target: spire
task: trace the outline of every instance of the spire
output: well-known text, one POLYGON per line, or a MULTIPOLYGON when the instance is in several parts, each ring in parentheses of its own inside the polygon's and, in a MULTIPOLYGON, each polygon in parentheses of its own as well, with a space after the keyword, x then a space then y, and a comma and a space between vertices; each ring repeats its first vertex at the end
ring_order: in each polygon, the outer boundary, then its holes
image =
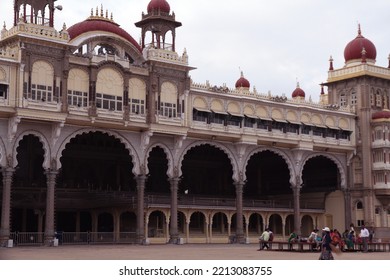
POLYGON ((329 61, 330 62, 329 71, 333 71, 334 70, 333 63, 334 60, 333 59, 331 55, 329 61))
POLYGON ((388 59, 389 63, 388 68, 390 68, 390 55, 389 53, 388 59))
POLYGON ((361 37, 362 36, 361 31, 361 26, 359 22, 358 25, 358 37, 361 37))

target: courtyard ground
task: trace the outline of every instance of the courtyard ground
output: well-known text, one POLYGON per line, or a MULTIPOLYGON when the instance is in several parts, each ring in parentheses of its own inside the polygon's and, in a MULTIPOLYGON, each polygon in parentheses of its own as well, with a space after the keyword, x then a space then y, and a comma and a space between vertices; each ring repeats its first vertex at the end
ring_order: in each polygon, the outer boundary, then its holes
MULTIPOLYGON (((97 245, 45 247, 20 247, 8 248, 0 247, 0 260, 258 260, 317 260, 319 256, 319 252, 305 252, 273 251, 257 251, 259 245, 255 244, 191 244, 177 245, 165 244, 163 245, 150 245, 146 246, 136 245, 97 245)), ((336 260, 390 260, 390 252, 370 252, 366 253, 358 252, 347 252, 334 255, 336 260)))

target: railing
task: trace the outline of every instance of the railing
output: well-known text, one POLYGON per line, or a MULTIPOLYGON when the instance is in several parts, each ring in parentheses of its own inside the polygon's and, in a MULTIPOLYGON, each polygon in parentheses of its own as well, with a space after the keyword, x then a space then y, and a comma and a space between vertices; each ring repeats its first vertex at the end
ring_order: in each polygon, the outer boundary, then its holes
POLYGON ((10 237, 14 242, 14 246, 23 245, 23 246, 28 245, 36 246, 37 245, 43 245, 44 243, 44 233, 42 232, 15 232, 11 233, 10 237))
MULTIPOLYGON (((58 245, 77 245, 110 244, 117 244, 122 243, 131 244, 135 244, 137 240, 136 236, 136 232, 121 232, 117 234, 113 232, 57 232, 54 237, 58 239, 58 245)), ((25 246, 29 245, 34 246, 39 246, 44 245, 44 232, 14 232, 10 234, 10 239, 13 239, 13 246, 25 246)))

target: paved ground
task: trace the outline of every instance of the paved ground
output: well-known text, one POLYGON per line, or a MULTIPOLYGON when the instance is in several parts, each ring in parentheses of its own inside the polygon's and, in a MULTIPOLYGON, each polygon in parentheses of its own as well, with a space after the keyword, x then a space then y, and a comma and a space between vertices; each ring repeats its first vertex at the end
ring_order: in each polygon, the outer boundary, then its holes
MULTIPOLYGON (((48 247, 28 247, 0 248, 0 259, 5 260, 156 260, 253 260, 257 259, 276 260, 316 260, 319 256, 319 252, 306 252, 302 253, 296 252, 266 251, 257 251, 259 245, 253 244, 195 244, 173 245, 168 244, 166 245, 151 245, 147 246, 133 245, 118 245, 70 246, 48 247)), ((336 260, 390 260, 390 252, 373 253, 349 252, 334 255, 336 260)))

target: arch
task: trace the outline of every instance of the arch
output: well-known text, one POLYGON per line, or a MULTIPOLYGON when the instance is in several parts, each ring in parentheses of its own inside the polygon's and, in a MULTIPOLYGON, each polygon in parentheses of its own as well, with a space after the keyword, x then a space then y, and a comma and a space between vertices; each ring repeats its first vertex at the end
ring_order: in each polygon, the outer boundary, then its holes
POLYGON ((44 135, 37 131, 33 130, 27 130, 18 135, 18 136, 15 141, 14 148, 13 146, 12 167, 14 168, 18 165, 17 158, 17 147, 19 146, 19 142, 24 138, 22 137, 29 135, 33 135, 37 137, 41 143, 43 147, 44 153, 44 160, 42 166, 44 169, 55 168, 54 166, 51 166, 51 155, 50 146, 48 141, 44 135))
POLYGON ((264 217, 259 213, 251 213, 248 218, 248 223, 247 221, 248 226, 248 230, 249 234, 254 233, 258 235, 262 233, 263 230, 266 226, 264 217))
POLYGON ((302 114, 301 117, 301 121, 306 123, 310 123, 311 121, 310 120, 310 116, 307 114, 302 114))
POLYGON ((327 125, 329 127, 334 128, 336 127, 336 123, 334 119, 335 118, 328 116, 330 117, 326 117, 325 121, 325 125, 327 125))
MULTIPOLYGON (((291 185, 295 185, 296 174, 295 173, 293 166, 293 164, 289 157, 283 151, 273 148, 267 147, 264 147, 260 148, 255 148, 250 151, 243 162, 245 164, 244 165, 241 170, 246 170, 246 169, 248 165, 249 161, 254 154, 260 153, 264 151, 269 151, 274 153, 277 155, 281 156, 285 161, 287 165, 290 175, 290 183, 291 185)), ((244 182, 247 178, 245 172, 243 172, 243 178, 244 182)))
POLYGON ((276 213, 274 213, 269 216, 268 221, 264 221, 268 223, 268 225, 265 225, 269 227, 274 234, 282 235, 284 233, 283 228, 283 220, 280 214, 276 213))
POLYGON ((217 99, 214 99, 211 103, 211 110, 213 110, 217 112, 223 112, 225 111, 224 106, 222 101, 217 99))
POLYGON ((313 124, 321 125, 322 124, 321 117, 318 115, 316 114, 312 116, 311 121, 313 124))
POLYGON ((46 61, 40 60, 38 60, 33 63, 32 70, 32 78, 31 83, 34 84, 44 85, 51 86, 53 85, 54 73, 54 66, 46 61))
POLYGON ((228 106, 227 111, 230 113, 240 114, 241 112, 240 105, 236 102, 231 102, 227 104, 229 105, 228 106))
POLYGON ((314 219, 309 215, 303 215, 301 221, 301 234, 304 236, 309 236, 309 235, 314 228, 314 219))
POLYGON ((193 107, 196 109, 208 109, 207 101, 204 98, 200 97, 195 97, 193 101, 193 107))
POLYGON ((287 114, 286 118, 288 121, 299 122, 299 119, 297 114, 293 111, 288 111, 287 114))
POLYGON ((87 72, 86 71, 79 68, 73 68, 69 70, 68 81, 68 90, 77 90, 83 92, 89 92, 89 76, 87 72))
POLYGON ((250 116, 254 116, 255 114, 255 110, 252 106, 246 105, 244 108, 243 112, 245 112, 243 113, 250 116))
POLYGON ((146 99, 146 85, 144 81, 140 79, 136 78, 130 78, 129 81, 129 99, 133 99, 144 100, 146 99))
POLYGON ((303 182, 302 179, 303 170, 306 163, 308 161, 313 158, 321 156, 326 158, 330 160, 335 163, 340 173, 340 186, 342 190, 346 188, 346 172, 343 167, 343 166, 339 160, 332 155, 326 154, 314 153, 316 154, 311 154, 306 157, 306 158, 302 160, 302 164, 299 171, 299 182, 303 182))
POLYGON ((347 119, 343 118, 342 117, 339 121, 339 127, 346 130, 349 129, 349 123, 347 119))
POLYGON ((115 69, 107 67, 105 67, 98 72, 97 76, 96 89, 96 93, 99 93, 112 95, 119 96, 123 96, 124 82, 123 78, 120 72, 119 72, 115 69))
POLYGON ((278 119, 284 119, 282 111, 278 109, 273 109, 272 112, 271 116, 273 117, 271 118, 278 119))
POLYGON ((97 129, 91 128, 87 128, 78 130, 71 134, 61 143, 57 152, 54 158, 56 161, 56 165, 59 170, 61 167, 61 162, 60 160, 62 156, 62 152, 66 149, 66 145, 74 138, 78 136, 78 135, 87 134, 91 132, 100 132, 104 134, 109 134, 107 135, 112 136, 120 141, 125 147, 129 152, 130 157, 131 155, 133 165, 133 169, 132 171, 135 176, 141 174, 141 170, 140 159, 137 153, 137 151, 128 140, 118 133, 108 130, 97 129))
POLYGON ((167 157, 168 163, 168 165, 167 174, 169 178, 175 177, 174 176, 173 172, 174 168, 174 158, 172 153, 168 146, 164 144, 160 143, 156 143, 150 146, 145 154, 145 157, 143 161, 143 165, 145 166, 145 173, 147 174, 149 173, 148 162, 147 163, 149 156, 150 152, 156 147, 159 147, 164 150, 165 153, 167 157))
POLYGON ((177 103, 178 89, 176 85, 174 83, 170 82, 163 82, 161 86, 161 102, 172 103, 170 104, 175 104, 177 103))
POLYGON ((239 171, 238 164, 233 154, 228 148, 223 145, 219 143, 203 141, 198 141, 188 145, 183 151, 179 159, 178 164, 178 174, 179 178, 182 174, 182 163, 184 159, 184 156, 193 148, 203 145, 209 145, 218 149, 222 150, 228 157, 232 166, 233 173, 232 177, 233 181, 237 182, 242 179, 240 176, 239 171))
POLYGON ((256 115, 261 118, 261 117, 268 118, 269 118, 267 111, 265 107, 261 106, 262 107, 257 107, 256 111, 256 115))

